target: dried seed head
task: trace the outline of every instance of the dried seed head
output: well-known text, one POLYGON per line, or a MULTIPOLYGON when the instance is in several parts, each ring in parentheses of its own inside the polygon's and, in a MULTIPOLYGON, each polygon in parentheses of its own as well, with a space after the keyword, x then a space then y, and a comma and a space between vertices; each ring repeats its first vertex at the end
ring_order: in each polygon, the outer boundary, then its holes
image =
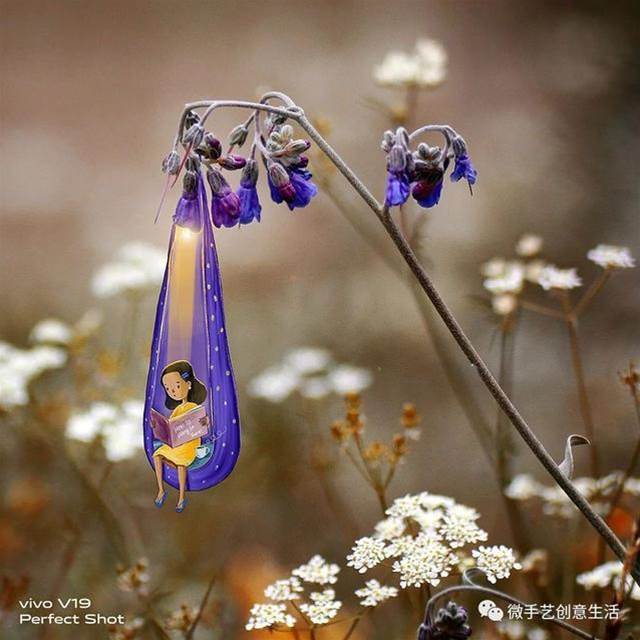
POLYGON ((174 149, 163 159, 162 166, 162 171, 167 174, 172 175, 176 175, 180 166, 180 156, 178 152, 174 149))
POLYGON ((242 147, 247 139, 248 133, 248 129, 244 124, 240 124, 235 127, 229 134, 229 145, 234 146, 242 147))
POLYGON ((334 439, 341 443, 346 441, 350 437, 351 433, 350 431, 342 421, 337 420, 332 423, 330 428, 331 434, 334 439))
POLYGON ((358 410, 361 405, 361 395, 357 392, 350 392, 345 395, 345 402, 348 409, 353 409, 358 410))
POLYGON ((404 403, 402 410, 401 423, 403 427, 408 429, 417 427, 419 425, 421 418, 417 411, 416 406, 412 403, 404 403))
POLYGON ((382 456, 387 452, 386 448, 384 444, 378 441, 374 441, 366 447, 363 453, 363 457, 370 462, 374 462, 379 461, 382 456))

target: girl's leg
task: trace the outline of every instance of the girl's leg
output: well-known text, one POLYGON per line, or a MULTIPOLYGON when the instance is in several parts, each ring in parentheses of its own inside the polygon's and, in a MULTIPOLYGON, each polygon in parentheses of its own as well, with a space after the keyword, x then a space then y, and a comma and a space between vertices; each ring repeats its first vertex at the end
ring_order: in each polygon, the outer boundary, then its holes
POLYGON ((163 478, 162 476, 163 472, 163 462, 161 456, 154 456, 154 465, 157 482, 158 488, 158 492, 157 499, 160 499, 164 493, 163 478))
POLYGON ((178 468, 179 490, 178 504, 182 502, 185 497, 186 479, 187 473, 186 466, 182 465, 178 465, 177 470, 178 468))

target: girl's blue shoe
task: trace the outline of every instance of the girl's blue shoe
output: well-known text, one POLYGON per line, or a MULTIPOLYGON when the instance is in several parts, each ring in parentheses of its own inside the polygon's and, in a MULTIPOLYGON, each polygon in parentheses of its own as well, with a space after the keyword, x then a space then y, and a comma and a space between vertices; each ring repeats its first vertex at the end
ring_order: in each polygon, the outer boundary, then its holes
POLYGON ((156 507, 161 509, 165 502, 167 496, 167 492, 165 491, 162 496, 161 498, 155 500, 154 502, 156 507))
POLYGON ((175 509, 176 512, 179 513, 183 512, 187 504, 188 500, 186 497, 183 500, 178 503, 175 509))

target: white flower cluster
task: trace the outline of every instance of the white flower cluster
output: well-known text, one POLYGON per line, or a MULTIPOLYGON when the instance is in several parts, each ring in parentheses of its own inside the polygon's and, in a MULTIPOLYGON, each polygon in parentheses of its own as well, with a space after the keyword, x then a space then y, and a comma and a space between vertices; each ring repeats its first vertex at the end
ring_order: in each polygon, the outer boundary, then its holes
POLYGON ((361 599, 360 604, 366 607, 374 607, 383 602, 398 595, 398 588, 386 586, 380 584, 378 580, 373 579, 366 582, 364 587, 355 591, 355 595, 361 599))
POLYGON ((582 280, 577 274, 576 268, 561 269, 553 265, 547 265, 542 268, 538 278, 538 284, 545 290, 549 290, 553 289, 560 290, 568 290, 582 286, 582 280))
POLYGON ((278 602, 283 601, 292 601, 300 598, 299 594, 304 590, 298 578, 293 576, 287 579, 279 580, 266 588, 264 592, 265 596, 270 600, 278 602))
POLYGON ((250 616, 248 621, 245 626, 246 630, 254 630, 272 628, 279 625, 290 628, 295 627, 296 619, 291 615, 286 613, 286 605, 282 604, 254 604, 250 611, 250 616))
POLYGON ((351 392, 360 392, 370 386, 373 380, 372 374, 368 370, 345 364, 336 364, 328 350, 310 347, 301 347, 288 352, 280 363, 275 364, 262 372, 249 383, 248 392, 251 396, 267 400, 274 403, 281 403, 295 391, 309 399, 321 399, 333 393, 344 395, 351 392))
POLYGON ((0 342, 0 410, 10 410, 27 404, 29 400, 28 384, 46 370, 63 367, 67 360, 67 352, 63 349, 47 345, 41 345, 28 349, 21 349, 5 342, 0 342))
POLYGON ((635 261, 631 254, 629 249, 625 247, 604 244, 600 244, 589 251, 587 255, 588 259, 605 269, 628 268, 633 268, 635 265, 635 261))
POLYGON ((67 324, 55 318, 47 318, 37 323, 33 328, 29 337, 30 341, 35 344, 68 345, 74 337, 74 330, 67 324))
MULTIPOLYGON (((570 518, 578 514, 577 508, 563 490, 558 486, 549 487, 541 484, 528 474, 520 474, 515 476, 505 490, 505 495, 515 501, 526 501, 537 499, 542 501, 543 512, 548 515, 570 518)), ((580 493, 599 511, 605 513, 607 509, 606 498, 615 492, 623 477, 622 472, 614 472, 601 478, 596 479, 586 477, 576 478, 573 482, 580 493)), ((640 478, 630 477, 625 480, 623 492, 628 495, 636 497, 640 496, 640 478)))
POLYGON ((472 555, 475 559, 477 568, 484 572, 489 582, 496 583, 498 579, 508 578, 512 569, 521 569, 521 565, 517 563, 514 553, 512 549, 503 545, 489 547, 481 546, 477 549, 472 550, 472 555))
POLYGON ((335 584, 337 581, 337 575, 340 571, 340 567, 335 564, 327 563, 325 559, 319 555, 314 555, 307 563, 300 566, 292 571, 292 575, 301 579, 305 582, 323 585, 328 584, 335 584))
MULTIPOLYGON (((488 540, 488 534, 477 525, 476 520, 481 516, 476 510, 456 503, 452 498, 423 492, 415 495, 409 494, 396 499, 386 512, 388 517, 376 524, 373 536, 361 538, 356 541, 347 559, 349 565, 362 574, 389 559, 394 558, 392 569, 398 573, 401 587, 420 586, 426 583, 435 586, 463 562, 474 564, 469 554, 458 553, 463 547, 488 540)), ((508 577, 510 569, 519 568, 512 550, 506 547, 489 547, 485 553, 474 556, 476 565, 484 570, 488 576, 508 577), (511 553, 510 560, 506 553, 511 553), (486 566, 480 567, 482 561, 486 566)))
POLYGON ((413 52, 409 53, 397 50, 388 52, 380 65, 375 67, 373 73, 374 80, 382 86, 395 87, 404 87, 411 86, 423 88, 430 88, 440 85, 444 80, 446 76, 447 53, 441 44, 435 40, 423 38, 417 41, 413 52))
POLYGON ((143 403, 135 400, 129 400, 124 402, 119 406, 103 402, 97 402, 91 405, 87 410, 74 413, 69 419, 66 429, 66 436, 71 439, 89 443, 101 435, 107 459, 114 461, 119 461, 132 457, 143 445, 140 433, 143 415, 143 403))
MULTIPOLYGON (((615 588, 619 588, 622 577, 623 567, 622 563, 618 561, 610 561, 596 567, 590 571, 579 574, 576 579, 577 583, 587 590, 598 589, 602 589, 611 586, 615 588)), ((631 577, 627 575, 626 584, 627 589, 630 590, 629 596, 635 600, 640 600, 640 587, 635 583, 631 577)))
POLYGON ((337 614, 343 603, 335 599, 335 591, 332 589, 327 589, 321 592, 312 592, 309 597, 311 602, 300 604, 300 609, 309 619, 313 624, 320 625, 328 624, 337 614))
POLYGON ((94 276, 92 282, 92 293, 99 298, 106 298, 124 293, 143 290, 155 287, 160 283, 163 277, 166 263, 166 252, 148 244, 140 242, 136 242, 124 245, 116 255, 116 261, 103 265, 94 276))

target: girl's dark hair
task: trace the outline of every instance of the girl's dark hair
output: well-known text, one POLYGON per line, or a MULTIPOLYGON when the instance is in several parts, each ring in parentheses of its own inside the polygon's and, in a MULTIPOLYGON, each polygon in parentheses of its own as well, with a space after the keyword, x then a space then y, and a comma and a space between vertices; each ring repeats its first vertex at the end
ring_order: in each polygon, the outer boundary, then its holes
MULTIPOLYGON (((187 360, 178 360, 166 366, 163 370, 161 376, 161 381, 164 376, 169 373, 176 372, 187 382, 192 383, 187 396, 187 400, 195 403, 199 405, 203 403, 207 396, 207 390, 204 384, 199 380, 195 376, 192 365, 187 360)), ((172 410, 180 405, 180 401, 174 400, 167 394, 165 388, 165 405, 168 409, 172 410)))

